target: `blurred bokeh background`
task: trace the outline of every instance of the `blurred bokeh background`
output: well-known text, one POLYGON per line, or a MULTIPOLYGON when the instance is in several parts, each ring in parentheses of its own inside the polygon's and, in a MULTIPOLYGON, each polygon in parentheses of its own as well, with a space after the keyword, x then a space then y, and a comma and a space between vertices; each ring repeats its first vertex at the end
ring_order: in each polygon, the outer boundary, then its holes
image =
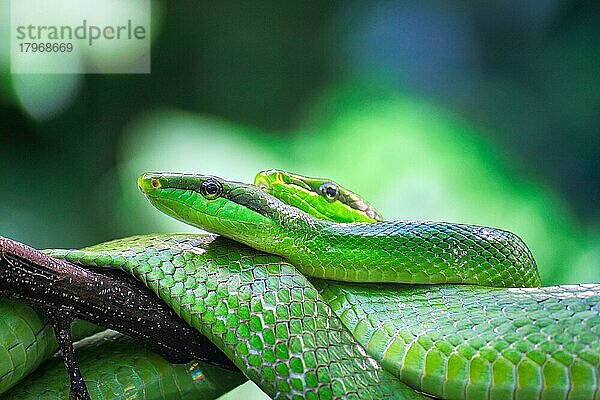
MULTIPOLYGON (((146 75, 10 75, 8 24, 0 24, 0 88, 0 234, 40 247, 77 247, 132 234, 194 230, 161 215, 145 202, 135 185, 137 175, 148 170, 197 171, 250 182, 259 169, 282 168, 308 175, 329 177, 362 194, 389 219, 433 219, 498 226, 520 234, 537 257, 544 284, 600 281, 600 1, 527 0, 496 2, 374 0, 369 2, 349 1, 276 2, 206 1, 153 2, 152 74, 146 75)), ((8 22, 8 1, 0 0, 0 17, 8 22)))

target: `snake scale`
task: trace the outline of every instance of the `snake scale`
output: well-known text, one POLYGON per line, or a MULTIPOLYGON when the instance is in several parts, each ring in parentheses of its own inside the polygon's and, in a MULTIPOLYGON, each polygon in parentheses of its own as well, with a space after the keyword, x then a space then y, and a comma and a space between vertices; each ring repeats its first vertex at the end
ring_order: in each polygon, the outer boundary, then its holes
POLYGON ((420 398, 420 391, 444 398, 491 399, 518 398, 597 398, 600 345, 600 285, 581 285, 539 288, 539 278, 533 257, 521 240, 510 232, 476 226, 423 222, 385 222, 364 200, 332 182, 301 177, 279 171, 259 173, 254 186, 201 175, 147 174, 140 177, 139 186, 153 204, 171 216, 251 246, 256 250, 225 238, 208 235, 159 235, 128 238, 79 250, 55 250, 48 253, 79 264, 99 268, 120 268, 134 275, 172 307, 176 313, 220 347, 248 377, 274 398, 420 398), (331 208, 343 223, 330 222, 331 208), (320 278, 363 283, 331 282, 320 278), (375 285, 363 282, 396 282, 375 285), (468 283, 482 286, 450 284, 468 283))

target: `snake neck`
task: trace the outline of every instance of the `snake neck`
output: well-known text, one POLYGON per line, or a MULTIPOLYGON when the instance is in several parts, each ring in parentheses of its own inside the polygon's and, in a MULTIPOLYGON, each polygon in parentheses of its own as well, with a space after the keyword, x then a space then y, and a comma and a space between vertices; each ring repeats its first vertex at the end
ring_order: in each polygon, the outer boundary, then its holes
POLYGON ((270 211, 268 217, 273 223, 260 226, 258 230, 254 230, 246 235, 239 235, 233 238, 235 240, 240 240, 241 236, 244 236, 242 240, 247 244, 256 249, 281 256, 285 258, 293 259, 295 254, 306 252, 314 254, 313 245, 310 241, 311 238, 316 238, 324 231, 328 229, 334 223, 320 219, 294 207, 291 207, 277 200, 270 207, 270 211))
POLYGON ((288 260, 303 273, 312 277, 354 282, 388 282, 420 284, 461 283, 503 287, 516 287, 539 286, 540 282, 535 260, 522 240, 510 232, 482 226, 423 221, 391 221, 372 223, 339 223, 320 219, 269 196, 253 202, 253 210, 264 217, 264 223, 244 232, 242 224, 231 237, 259 250, 281 256, 288 260))
POLYGON ((373 223, 338 223, 319 220, 300 212, 289 215, 282 223, 286 235, 294 238, 293 243, 287 243, 275 252, 287 259, 304 273, 313 277, 354 282, 388 282, 420 284, 461 283, 503 287, 517 287, 540 286, 540 280, 535 261, 528 248, 520 238, 511 232, 481 226, 425 221, 392 221, 373 223))

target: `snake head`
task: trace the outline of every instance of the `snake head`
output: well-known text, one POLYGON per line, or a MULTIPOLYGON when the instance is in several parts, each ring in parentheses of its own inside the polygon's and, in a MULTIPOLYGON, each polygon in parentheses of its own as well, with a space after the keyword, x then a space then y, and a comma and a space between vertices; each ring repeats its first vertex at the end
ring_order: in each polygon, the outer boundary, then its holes
POLYGON ((253 185, 232 181, 209 175, 172 173, 157 173, 152 172, 142 174, 138 179, 138 187, 155 207, 168 215, 193 226, 234 239, 253 246, 264 237, 277 236, 282 229, 281 214, 284 209, 290 209, 277 199, 253 185))
POLYGON ((381 221, 384 219, 379 214, 370 204, 357 194, 328 179, 306 177, 279 170, 272 169, 258 173, 253 181, 255 185, 285 203, 293 206, 322 219, 339 222, 370 222, 381 221))

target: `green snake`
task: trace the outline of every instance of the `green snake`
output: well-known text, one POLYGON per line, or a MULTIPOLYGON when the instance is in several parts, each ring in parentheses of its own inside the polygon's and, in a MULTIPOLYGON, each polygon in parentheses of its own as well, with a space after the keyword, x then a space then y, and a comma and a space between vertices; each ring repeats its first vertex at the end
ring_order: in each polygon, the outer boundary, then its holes
MULTIPOLYGON (((534 259, 525 244, 515 235, 509 232, 479 226, 430 222, 402 222, 342 223, 327 221, 283 202, 256 186, 196 175, 169 174, 149 174, 141 177, 138 183, 152 204, 167 214, 185 222, 243 243, 258 250, 282 256, 307 276, 350 282, 388 282, 414 284, 463 283, 505 287, 539 286, 540 282, 534 259)), ((282 176, 282 172, 261 173, 257 179, 259 186, 277 185, 281 181, 270 176, 282 176)))
POLYGON ((215 236, 190 235, 146 236, 111 242, 81 250, 49 252, 53 255, 84 265, 123 269, 135 275, 172 306, 179 315, 221 347, 237 366, 269 395, 278 398, 417 398, 421 395, 402 384, 444 398, 597 398, 600 343, 600 286, 588 285, 541 288, 533 256, 519 238, 508 232, 477 226, 423 222, 385 222, 365 201, 333 182, 302 177, 278 171, 259 173, 253 186, 201 175, 147 174, 140 177, 139 186, 153 204, 169 215, 256 248, 259 252, 215 236), (410 284, 357 284, 305 279, 290 263, 307 276, 353 282, 390 282, 410 284), (414 285, 428 283, 467 283, 489 286, 455 285, 414 285), (523 287, 507 290, 500 286, 523 287))

